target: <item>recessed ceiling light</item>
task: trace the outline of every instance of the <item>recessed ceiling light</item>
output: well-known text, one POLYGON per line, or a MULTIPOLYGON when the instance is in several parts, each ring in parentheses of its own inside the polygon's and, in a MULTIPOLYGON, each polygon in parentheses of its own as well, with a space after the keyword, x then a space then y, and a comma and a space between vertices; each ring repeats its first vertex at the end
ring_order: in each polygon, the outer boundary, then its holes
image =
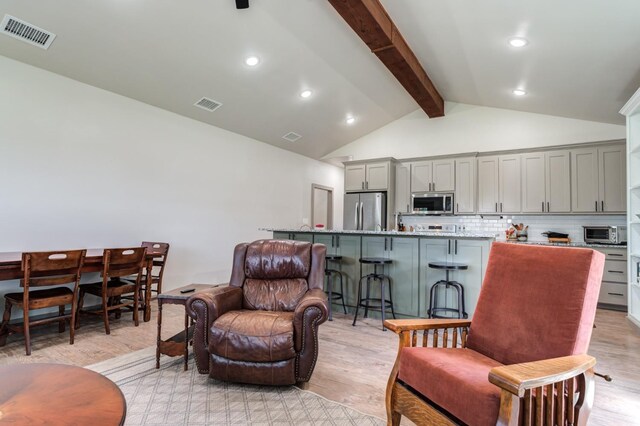
POLYGON ((525 90, 519 89, 515 89, 511 92, 515 95, 518 96, 522 96, 526 95, 527 92, 525 90))
POLYGON ((355 118, 351 116, 350 116, 346 118, 346 122, 348 125, 352 125, 355 121, 355 118))
POLYGON ((260 61, 258 57, 254 56, 249 56, 251 57, 247 57, 245 60, 246 65, 253 67, 254 66, 258 65, 258 64, 260 61))
POLYGON ((524 38, 520 37, 514 37, 510 39, 509 40, 509 44, 513 47, 523 47, 527 45, 528 44, 528 40, 524 38))
POLYGON ((312 95, 312 91, 310 90, 305 90, 300 93, 300 97, 304 98, 308 98, 312 95))

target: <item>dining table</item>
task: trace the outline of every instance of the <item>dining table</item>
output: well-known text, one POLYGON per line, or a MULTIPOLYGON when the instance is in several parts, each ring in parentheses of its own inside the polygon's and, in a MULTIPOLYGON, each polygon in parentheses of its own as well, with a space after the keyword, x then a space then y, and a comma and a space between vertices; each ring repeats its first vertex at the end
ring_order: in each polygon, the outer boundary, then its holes
MULTIPOLYGON (((15 280, 19 279, 23 277, 23 272, 21 267, 22 257, 22 252, 0 252, 0 288, 2 288, 2 281, 15 280)), ((104 249, 100 248, 95 248, 91 249, 87 249, 86 256, 81 271, 83 273, 102 272, 103 268, 103 259, 104 249)), ((163 256, 162 250, 151 248, 147 248, 145 259, 146 265, 146 283, 152 283, 152 274, 153 260, 163 256)), ((143 318, 146 323, 151 320, 151 285, 146 285, 144 297, 144 313, 143 318)))

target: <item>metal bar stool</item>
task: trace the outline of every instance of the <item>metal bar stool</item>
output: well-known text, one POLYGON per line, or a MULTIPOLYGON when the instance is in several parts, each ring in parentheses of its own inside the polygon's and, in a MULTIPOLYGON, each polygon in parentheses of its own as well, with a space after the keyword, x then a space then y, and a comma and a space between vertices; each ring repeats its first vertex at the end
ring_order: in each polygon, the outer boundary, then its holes
POLYGON ((445 312, 455 313, 458 319, 467 319, 468 315, 465 308, 464 295, 464 289, 461 283, 449 280, 449 272, 457 270, 468 270, 468 265, 460 263, 444 262, 430 262, 427 267, 434 269, 445 270, 446 278, 437 282, 431 286, 430 293, 430 302, 428 312, 429 318, 453 318, 450 316, 442 316, 438 313, 445 312), (457 308, 446 307, 446 299, 441 306, 438 300, 438 289, 443 288, 446 296, 446 290, 453 287, 457 296, 457 308))
POLYGON ((346 306, 344 301, 343 272, 337 269, 333 269, 329 267, 331 262, 341 263, 342 257, 341 255, 326 254, 325 258, 326 260, 325 275, 327 278, 327 289, 329 305, 329 321, 332 321, 332 307, 333 301, 341 300, 344 312, 346 315, 347 313, 346 306), (340 292, 333 292, 334 276, 338 276, 340 279, 340 292))
POLYGON ((356 310, 352 326, 356 325, 359 307, 365 307, 364 317, 367 318, 369 309, 380 309, 383 325, 382 330, 386 331, 384 325, 386 308, 390 308, 393 318, 396 318, 393 305, 390 276, 384 274, 384 269, 385 265, 393 263, 391 259, 375 257, 364 257, 359 259, 361 264, 374 264, 374 272, 370 274, 362 276, 358 285, 358 300, 356 304, 356 310), (371 281, 378 281, 380 284, 380 298, 373 298, 370 291, 371 281), (366 297, 362 299, 362 281, 366 278, 366 297), (385 299, 385 280, 388 284, 389 299, 385 299), (382 267, 382 273, 378 273, 378 266, 382 267))

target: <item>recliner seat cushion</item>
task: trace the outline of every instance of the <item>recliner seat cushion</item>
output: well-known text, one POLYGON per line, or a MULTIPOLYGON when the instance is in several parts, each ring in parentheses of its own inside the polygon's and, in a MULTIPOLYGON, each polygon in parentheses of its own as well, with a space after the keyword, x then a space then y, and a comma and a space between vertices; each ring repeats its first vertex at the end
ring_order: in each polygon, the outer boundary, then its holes
POLYGON ((499 414, 500 398, 500 389, 489 382, 488 377, 490 369, 503 364, 472 350, 460 348, 434 348, 412 347, 403 349, 400 355, 399 379, 436 404, 463 422, 471 426, 495 425, 499 414))
POLYGON ((258 362, 271 362, 282 361, 294 358, 296 354, 294 346, 293 312, 272 312, 257 310, 239 310, 225 313, 214 322, 210 330, 209 341, 209 352, 224 358, 237 361, 258 362))

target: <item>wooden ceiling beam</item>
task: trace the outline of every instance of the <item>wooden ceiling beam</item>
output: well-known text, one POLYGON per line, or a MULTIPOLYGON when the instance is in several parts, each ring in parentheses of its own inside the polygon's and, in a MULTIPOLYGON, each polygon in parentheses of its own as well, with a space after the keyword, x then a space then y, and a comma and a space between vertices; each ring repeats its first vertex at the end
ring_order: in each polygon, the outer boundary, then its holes
POLYGON ((444 101, 415 55, 389 16, 379 0, 328 0, 347 23, 392 73, 426 113, 431 118, 444 116, 444 101))

